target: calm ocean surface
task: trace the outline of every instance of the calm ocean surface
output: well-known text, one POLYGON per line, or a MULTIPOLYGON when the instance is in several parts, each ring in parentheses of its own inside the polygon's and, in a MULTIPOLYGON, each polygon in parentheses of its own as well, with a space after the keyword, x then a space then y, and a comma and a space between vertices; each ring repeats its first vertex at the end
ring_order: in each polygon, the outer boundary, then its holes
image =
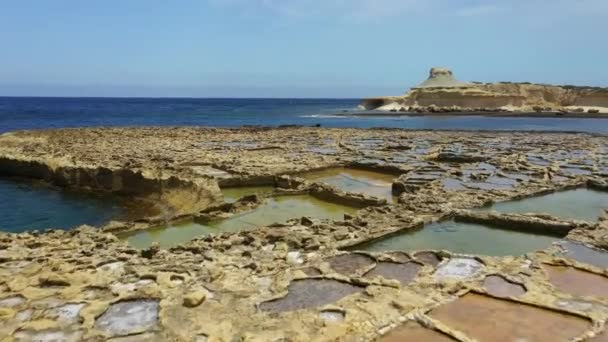
POLYGON ((168 126, 191 125, 229 127, 236 127, 244 125, 256 125, 273 126, 293 124, 304 125, 320 124, 324 127, 393 127, 415 129, 501 130, 540 130, 608 133, 608 119, 530 118, 452 117, 441 116, 427 117, 369 117, 336 116, 332 114, 355 110, 360 101, 352 99, 175 99, 131 98, 48 98, 0 97, 0 133, 16 130, 49 128, 96 126, 168 126))
MULTIPOLYGON (((18 98, 0 97, 0 133, 17 130, 49 128, 96 126, 168 126, 191 125, 233 127, 248 125, 274 126, 291 124, 304 125, 320 124, 324 127, 395 127, 417 129, 528 130, 579 131, 583 132, 608 133, 608 120, 593 119, 453 117, 362 117, 336 116, 332 114, 356 110, 359 100, 295 99, 152 99, 130 98, 18 98)), ((33 185, 29 183, 0 178, 0 230, 15 232, 37 229, 56 228, 67 229, 82 224, 100 225, 117 216, 124 214, 124 208, 115 199, 83 194, 77 194, 33 185)))

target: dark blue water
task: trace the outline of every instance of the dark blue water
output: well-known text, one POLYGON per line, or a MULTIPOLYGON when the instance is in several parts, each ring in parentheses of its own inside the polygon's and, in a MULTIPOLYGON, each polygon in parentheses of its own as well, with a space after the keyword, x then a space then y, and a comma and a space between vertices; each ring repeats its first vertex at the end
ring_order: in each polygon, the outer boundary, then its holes
POLYGON ((305 125, 320 124, 325 127, 393 127, 417 129, 500 130, 527 130, 572 131, 603 133, 608 133, 608 120, 597 119, 542 118, 449 117, 445 116, 419 117, 370 117, 336 116, 332 114, 355 110, 360 100, 352 99, 161 99, 139 98, 26 98, 0 97, 0 133, 15 130, 49 128, 96 126, 162 126, 189 125, 232 127, 247 125, 275 126, 292 124, 305 125))
POLYGON ((84 224, 95 225, 101 225, 126 214, 126 210, 119 199, 110 197, 64 191, 48 187, 10 179, 0 179, 0 231, 19 232, 36 229, 41 230, 50 228, 59 229, 67 229, 84 224))

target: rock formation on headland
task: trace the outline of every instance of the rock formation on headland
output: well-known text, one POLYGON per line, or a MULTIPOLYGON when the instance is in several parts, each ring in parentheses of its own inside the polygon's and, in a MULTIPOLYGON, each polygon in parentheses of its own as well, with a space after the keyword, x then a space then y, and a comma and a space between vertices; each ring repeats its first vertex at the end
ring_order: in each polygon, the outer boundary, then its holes
POLYGON ((428 79, 402 96, 380 97, 364 99, 360 106, 367 110, 373 110, 431 112, 491 112, 500 111, 543 112, 586 112, 591 113, 608 112, 608 88, 573 86, 559 86, 540 84, 503 82, 495 83, 467 83, 458 81, 453 75, 451 70, 443 68, 432 68, 428 79))

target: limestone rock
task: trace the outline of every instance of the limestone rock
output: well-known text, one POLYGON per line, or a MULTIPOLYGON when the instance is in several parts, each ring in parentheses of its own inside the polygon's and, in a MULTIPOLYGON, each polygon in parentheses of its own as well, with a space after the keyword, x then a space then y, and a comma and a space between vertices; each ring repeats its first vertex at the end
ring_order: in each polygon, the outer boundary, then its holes
POLYGON ((419 85, 417 88, 436 87, 452 87, 467 86, 467 84, 459 81, 454 77, 453 73, 450 69, 444 68, 439 68, 435 67, 430 70, 428 79, 419 85))
POLYGON ((200 289, 199 289, 185 295, 183 299, 183 304, 185 307, 192 308, 196 307, 200 305, 204 302, 207 297, 207 291, 200 289))
POLYGON ((584 110, 589 114, 608 113, 608 88, 577 86, 561 86, 541 84, 504 82, 494 83, 466 83, 457 80, 450 69, 442 68, 431 68, 428 79, 401 96, 392 96, 364 99, 360 106, 367 111, 376 109, 395 112, 400 109, 407 107, 409 112, 446 113, 457 112, 481 112, 488 113, 510 111, 546 113, 553 116, 556 111, 562 115, 585 115, 584 110))

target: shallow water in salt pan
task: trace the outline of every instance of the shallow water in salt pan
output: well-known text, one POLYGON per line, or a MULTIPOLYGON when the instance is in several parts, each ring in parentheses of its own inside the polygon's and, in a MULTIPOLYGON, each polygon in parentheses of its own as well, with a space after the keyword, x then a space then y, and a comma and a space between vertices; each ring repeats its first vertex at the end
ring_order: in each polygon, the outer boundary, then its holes
POLYGON ((591 321, 577 316, 510 301, 498 299, 473 293, 469 293, 452 302, 441 306, 431 311, 428 315, 452 328, 462 332, 470 338, 481 341, 568 341, 580 335, 591 327, 591 321))
POLYGON ((346 192, 359 193, 385 199, 390 203, 396 200, 392 193, 392 182, 398 176, 371 171, 347 168, 333 168, 324 170, 311 172, 301 175, 304 178, 313 182, 319 182, 334 186, 339 189, 346 192))
POLYGON ((267 198, 264 204, 254 210, 223 220, 206 224, 201 224, 190 221, 180 224, 174 224, 147 230, 121 237, 127 240, 130 245, 136 248, 145 248, 157 241, 162 248, 169 248, 201 236, 226 232, 235 232, 269 225, 273 223, 283 223, 290 219, 299 218, 305 216, 317 219, 342 220, 345 214, 355 214, 357 209, 320 200, 308 195, 298 195, 294 196, 282 196, 271 198, 267 198))
POLYGON ((444 250, 457 253, 497 256, 519 255, 546 248, 559 239, 554 237, 499 229, 483 225, 447 221, 428 225, 425 228, 396 235, 361 246, 360 249, 379 252, 384 251, 444 250))
POLYGON ((608 192, 603 192, 585 188, 558 192, 542 196, 527 198, 521 200, 497 203, 490 207, 481 210, 492 210, 504 213, 540 213, 549 214, 564 219, 571 219, 592 221, 596 221, 606 208, 608 210, 608 192))

